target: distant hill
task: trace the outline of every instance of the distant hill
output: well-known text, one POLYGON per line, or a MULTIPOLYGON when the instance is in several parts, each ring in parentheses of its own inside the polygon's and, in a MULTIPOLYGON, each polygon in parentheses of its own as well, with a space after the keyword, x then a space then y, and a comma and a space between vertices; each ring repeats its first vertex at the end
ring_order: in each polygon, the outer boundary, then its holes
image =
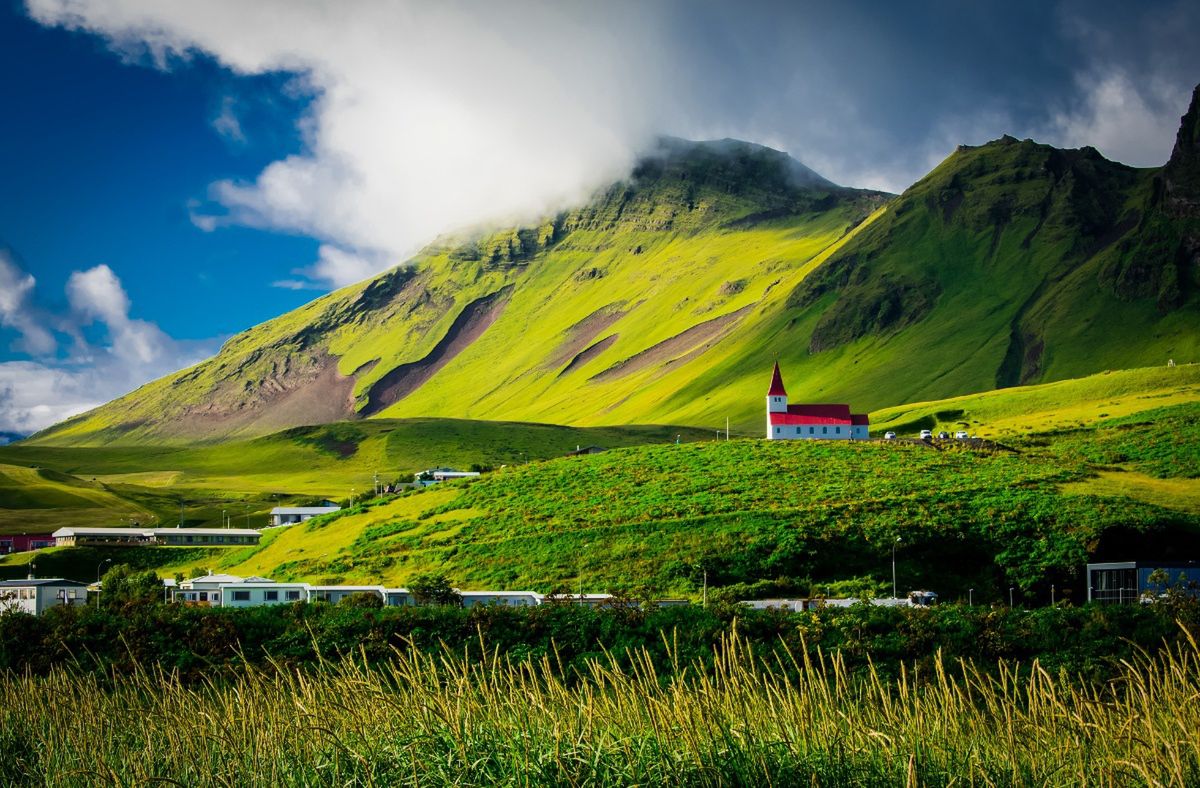
POLYGON ((601 191, 589 204, 530 226, 437 242, 412 260, 367 282, 340 290, 232 338, 215 357, 34 436, 31 442, 67 445, 162 443, 255 436, 294 426, 373 417, 443 417, 595 424, 666 423, 758 430, 770 362, 780 359, 794 400, 849 401, 862 410, 1135 367, 1200 360, 1200 89, 1166 167, 1137 170, 1105 159, 1093 149, 1065 150, 1010 138, 959 150, 899 197, 836 186, 779 151, 733 140, 699 143, 665 139, 626 179, 601 191))

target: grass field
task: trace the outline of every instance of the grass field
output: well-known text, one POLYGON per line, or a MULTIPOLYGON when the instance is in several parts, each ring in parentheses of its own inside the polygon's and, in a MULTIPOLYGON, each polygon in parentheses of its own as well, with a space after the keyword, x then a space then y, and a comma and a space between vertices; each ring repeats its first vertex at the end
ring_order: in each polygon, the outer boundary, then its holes
MULTIPOLYGON (((1053 584, 1072 589, 1086 560, 1137 534, 1145 549, 1190 550, 1200 516, 1200 405, 1196 404, 1197 367, 1126 371, 903 408, 882 415, 884 425, 986 426, 1019 453, 934 448, 904 443, 772 443, 756 440, 712 441, 707 432, 661 427, 594 429, 435 420, 377 420, 292 430, 248 442, 190 448, 73 448, 32 445, 0 448, 0 458, 77 473, 76 485, 172 524, 184 499, 187 525, 218 524, 224 511, 237 524, 263 525, 271 505, 323 495, 347 500, 353 488, 361 505, 346 515, 272 533, 257 550, 160 553, 157 568, 166 575, 211 569, 317 582, 403 583, 422 572, 445 572, 462 587, 594 588, 697 596, 702 566, 714 587, 769 584, 781 593, 843 590, 890 591, 890 545, 898 535, 905 541, 896 558, 906 585, 935 587, 944 594, 1001 595, 1010 583, 1035 597, 1053 584), (377 467, 385 481, 401 476, 397 469, 474 463, 508 466, 470 484, 455 484, 398 499, 361 504, 377 467), (592 442, 604 445, 644 444, 587 457, 541 461, 592 442)), ((46 570, 95 572, 89 558, 73 564, 69 550, 44 562, 46 570)), ((0 558, 0 572, 21 571, 28 557, 0 558)), ((71 518, 91 509, 65 510, 71 518)))
MULTIPOLYGON (((935 587, 949 597, 975 587, 975 599, 998 598, 1010 583, 1033 598, 1057 583, 1061 595, 1077 594, 1081 568, 1105 540, 1138 538, 1144 549, 1188 550, 1200 537, 1195 469, 1200 442, 1179 425, 1196 421, 1197 406, 1183 404, 1132 430, 1118 420, 1042 440, 1019 453, 901 443, 776 442, 741 440, 639 447, 518 467, 386 501, 373 501, 348 512, 281 531, 260 549, 227 554, 218 567, 238 574, 323 582, 403 584, 420 572, 445 572, 461 587, 529 588, 543 592, 579 586, 696 596, 701 566, 713 587, 784 580, 795 593, 805 594, 851 581, 880 592, 887 586, 891 544, 901 537, 897 560, 906 587, 935 587), (1156 449, 1179 434, 1182 448, 1165 457, 1156 449), (1120 450, 1121 463, 1099 464, 1120 450)), ((190 573, 213 559, 168 567, 190 573)))
POLYGON ((1090 427, 1103 420, 1131 415, 1170 405, 1200 402, 1200 363, 1179 366, 1110 371, 1086 377, 1033 386, 1007 388, 931 402, 910 404, 882 409, 871 414, 873 435, 891 429, 903 434, 912 434, 924 429, 953 431, 963 429, 984 437, 1004 437, 1090 427))
POLYGON ((502 422, 467 422, 443 419, 379 420, 299 428, 248 441, 188 447, 61 447, 21 444, 0 449, 0 479, 0 533, 48 530, 70 525, 95 526, 157 522, 172 526, 182 518, 187 526, 220 525, 223 511, 239 525, 265 526, 267 513, 273 505, 310 501, 326 497, 341 501, 373 491, 376 473, 382 483, 411 480, 413 472, 440 465, 467 468, 474 464, 496 467, 549 459, 590 444, 611 447, 707 438, 707 430, 656 426, 581 428, 502 422))
POLYGON ((579 682, 565 679, 551 657, 523 662, 399 651, 385 665, 368 669, 351 656, 307 671, 247 667, 232 680, 188 685, 154 669, 100 676, 58 668, 50 676, 0 675, 0 781, 10 785, 106 785, 167 781, 180 784, 361 785, 630 785, 799 784, 836 785, 1016 784, 1061 785, 1104 784, 1194 785, 1200 778, 1200 709, 1194 689, 1200 680, 1200 656, 1194 644, 1128 663, 1108 686, 1091 687, 1033 665, 1003 664, 988 673, 973 664, 935 661, 930 672, 906 671, 893 681, 871 670, 866 679, 849 675, 840 653, 760 662, 736 635, 718 645, 715 669, 678 667, 661 677, 647 652, 634 653, 631 668, 599 657, 579 682), (202 735, 180 720, 201 720, 219 729, 202 735))

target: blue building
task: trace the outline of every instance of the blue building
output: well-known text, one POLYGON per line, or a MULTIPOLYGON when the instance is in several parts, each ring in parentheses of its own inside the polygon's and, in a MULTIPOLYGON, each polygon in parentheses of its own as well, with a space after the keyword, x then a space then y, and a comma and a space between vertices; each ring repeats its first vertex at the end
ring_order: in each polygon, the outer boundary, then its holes
POLYGON ((1154 599, 1171 588, 1179 589, 1193 596, 1200 596, 1200 562, 1175 560, 1171 561, 1139 561, 1087 564, 1088 601, 1117 604, 1132 604, 1144 599, 1154 599), (1164 570, 1168 576, 1167 582, 1151 582, 1150 577, 1156 570, 1164 570))

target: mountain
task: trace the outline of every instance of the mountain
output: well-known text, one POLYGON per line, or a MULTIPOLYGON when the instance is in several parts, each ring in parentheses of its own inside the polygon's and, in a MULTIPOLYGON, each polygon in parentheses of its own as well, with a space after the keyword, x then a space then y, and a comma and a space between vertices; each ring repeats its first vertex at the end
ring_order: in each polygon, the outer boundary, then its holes
POLYGON ((768 369, 779 358, 793 399, 849 401, 860 410, 1121 369, 1200 357, 1200 163, 1197 100, 1194 96, 1171 159, 1163 168, 1135 169, 1107 160, 1093 149, 1065 150, 1006 137, 978 147, 961 147, 900 197, 836 186, 781 152, 734 140, 698 143, 666 139, 623 180, 601 191, 588 204, 531 226, 436 242, 412 260, 368 281, 343 289, 232 338, 215 357, 32 437, 34 443, 74 444, 179 442, 253 436, 297 425, 373 417, 439 416, 580 424, 674 423, 758 430, 768 369))

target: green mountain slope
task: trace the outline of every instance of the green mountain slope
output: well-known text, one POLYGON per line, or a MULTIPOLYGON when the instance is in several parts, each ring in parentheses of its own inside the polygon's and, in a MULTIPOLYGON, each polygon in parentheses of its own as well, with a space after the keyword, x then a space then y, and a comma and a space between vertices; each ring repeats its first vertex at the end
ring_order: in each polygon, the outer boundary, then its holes
POLYGON ((899 535, 899 573, 904 587, 930 587, 952 597, 974 587, 977 599, 999 599, 1009 585, 1046 595, 1051 583, 1077 600, 1082 567, 1091 557, 1118 559, 1133 545, 1159 556, 1182 555, 1200 544, 1200 456, 1197 452, 1200 409, 1191 402, 1150 418, 1108 420, 1087 431, 1042 435, 1019 453, 979 451, 957 446, 943 450, 912 443, 720 441, 633 448, 506 469, 472 482, 447 484, 276 532, 258 549, 201 558, 178 568, 213 567, 237 573, 326 582, 405 583, 421 572, 440 571, 467 588, 536 588, 643 589, 661 593, 696 594, 700 566, 708 567, 712 586, 744 583, 807 594, 815 588, 890 588, 890 549, 899 535), (1184 501, 1161 496, 1166 488, 1191 491, 1184 501), (1115 489, 1109 476, 1131 476, 1133 486, 1115 489), (1167 458, 1161 448, 1173 435, 1180 446, 1167 458))
POLYGON ((1010 138, 958 151, 898 198, 834 186, 781 153, 747 143, 666 141, 629 176, 581 207, 531 227, 435 244, 408 264, 328 296, 231 339, 216 357, 36 436, 34 442, 65 444, 165 442, 253 436, 296 425, 369 417, 439 416, 580 424, 662 423, 722 426, 727 418, 744 433, 758 431, 770 361, 780 359, 794 400, 849 401, 863 410, 1146 365, 1200 359, 1200 139, 1193 105, 1167 167, 1137 170, 1106 160, 1092 149, 1062 150, 1010 138))

